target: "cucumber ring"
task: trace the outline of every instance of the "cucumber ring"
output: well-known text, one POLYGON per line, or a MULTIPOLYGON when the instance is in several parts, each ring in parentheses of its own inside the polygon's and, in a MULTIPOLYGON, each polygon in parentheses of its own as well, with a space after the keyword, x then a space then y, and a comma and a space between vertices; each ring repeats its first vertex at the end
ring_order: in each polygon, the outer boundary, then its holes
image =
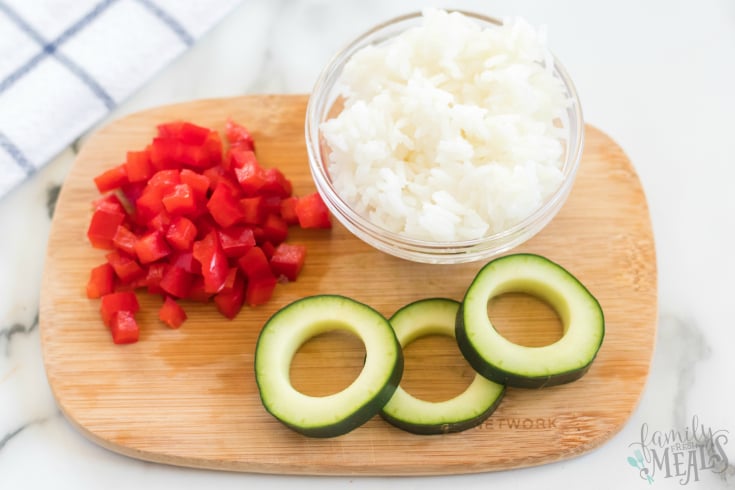
MULTIPOLYGON (((414 397, 399 386, 391 398, 381 411, 381 416, 392 425, 416 434, 438 434, 462 431, 478 425, 488 418, 495 410, 504 395, 505 387, 476 374, 472 382, 467 389, 457 396, 440 402, 431 402, 414 397)), ((455 321, 460 305, 457 301, 441 298, 431 298, 410 303, 399 310, 389 319, 403 348, 421 337, 434 334, 443 335, 455 338, 455 321)))
POLYGON ((540 388, 574 381, 586 373, 600 349, 604 336, 605 325, 603 312, 598 301, 579 280, 561 266, 541 256, 532 254, 514 254, 495 259, 481 269, 469 287, 457 316, 456 327, 457 342, 464 356, 476 371, 495 382, 510 386, 526 388, 540 388), (522 292, 536 296, 544 300, 555 309, 563 324, 564 334, 557 342, 541 347, 527 347, 510 342, 497 331, 488 317, 487 308, 489 300, 506 292, 522 292))
POLYGON ((403 370, 402 351, 388 320, 373 308, 346 297, 334 295, 318 295, 297 300, 276 312, 265 324, 259 335, 255 351, 255 377, 261 399, 266 410, 285 425, 302 434, 314 437, 333 437, 349 432, 376 415, 393 394, 399 383, 403 370), (293 388, 290 379, 290 367, 293 357, 304 342, 317 335, 338 329, 347 330, 361 339, 366 351, 364 366, 357 378, 345 389, 337 393, 320 397, 306 395, 293 388))

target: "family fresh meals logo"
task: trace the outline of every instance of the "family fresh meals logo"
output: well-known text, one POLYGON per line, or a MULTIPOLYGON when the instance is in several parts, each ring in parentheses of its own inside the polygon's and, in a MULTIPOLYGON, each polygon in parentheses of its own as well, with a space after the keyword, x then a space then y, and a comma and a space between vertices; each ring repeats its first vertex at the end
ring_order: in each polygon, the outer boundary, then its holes
POLYGON ((697 416, 693 416, 691 425, 681 430, 673 429, 665 432, 657 431, 651 432, 648 425, 644 423, 641 428, 640 440, 629 445, 634 450, 627 458, 628 464, 637 470, 640 478, 652 485, 656 481, 675 477, 681 485, 699 481, 702 472, 709 471, 720 474, 728 468, 728 460, 724 447, 728 441, 729 430, 715 430, 700 423, 697 416))

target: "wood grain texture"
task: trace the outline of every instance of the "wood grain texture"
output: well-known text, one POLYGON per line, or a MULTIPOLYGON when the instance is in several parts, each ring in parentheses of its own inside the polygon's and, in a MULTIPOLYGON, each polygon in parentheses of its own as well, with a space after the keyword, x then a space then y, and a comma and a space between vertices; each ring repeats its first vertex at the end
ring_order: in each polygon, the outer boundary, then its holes
MULTIPOLYGON (((222 318, 212 305, 187 305, 189 320, 178 330, 169 330, 156 319, 160 299, 141 294, 141 340, 135 345, 115 346, 98 315, 99 302, 84 297, 89 270, 103 261, 104 252, 90 247, 85 236, 96 191, 91 179, 102 170, 123 161, 126 150, 142 148, 152 137, 156 123, 182 118, 221 130, 229 116, 253 129, 260 160, 267 166, 278 166, 292 179, 297 195, 313 191, 302 133, 307 96, 250 96, 231 99, 205 100, 149 110, 125 117, 100 130, 85 144, 61 191, 50 236, 41 296, 42 348, 50 386, 63 413, 80 431, 102 446, 133 457, 170 464, 238 471, 292 474, 430 475, 481 472, 538 465, 579 455, 604 443, 622 427, 639 400, 649 370, 656 330, 657 302, 656 258, 646 199, 631 164, 619 147, 599 130, 588 126, 582 164, 573 191, 560 213, 542 232, 517 250, 547 255, 575 274, 599 299, 606 315, 607 335, 597 359, 586 376, 573 384, 533 391, 511 389, 494 415, 479 427, 457 434, 418 437, 394 428, 377 417, 345 436, 323 440, 305 438, 285 428, 262 409, 253 375, 254 344, 262 324, 276 309, 298 298, 315 293, 339 293, 367 303, 388 316, 407 302, 434 295, 459 299, 482 263, 447 266, 411 263, 380 253, 359 241, 338 224, 332 231, 294 230, 290 240, 308 245, 307 264, 297 282, 279 286, 272 301, 263 307, 245 308, 233 322, 222 318)), ((346 385, 359 369, 362 345, 345 335, 325 335, 304 345, 294 362, 293 383, 309 394, 328 393, 346 385)), ((407 351, 406 384, 413 393, 435 398, 460 392, 473 374, 449 339, 426 339, 407 351)), ((509 298, 491 312, 512 339, 533 343, 535 337, 558 338, 558 324, 548 310, 522 298, 509 298), (528 334, 518 312, 523 311, 534 325, 528 334)))

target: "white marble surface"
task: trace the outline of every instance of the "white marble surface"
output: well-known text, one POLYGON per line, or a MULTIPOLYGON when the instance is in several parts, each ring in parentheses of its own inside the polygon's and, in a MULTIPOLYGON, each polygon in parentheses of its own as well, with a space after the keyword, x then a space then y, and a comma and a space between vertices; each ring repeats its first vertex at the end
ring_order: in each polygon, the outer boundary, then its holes
MULTIPOLYGON (((719 475, 707 470, 685 486, 708 489, 735 488, 735 355, 735 321, 732 316, 735 228, 735 122, 735 3, 731 0, 594 2, 525 0, 514 2, 455 2, 451 4, 497 16, 517 14, 549 27, 551 45, 574 78, 582 98, 586 120, 610 134, 630 156, 640 176, 649 201, 656 240, 659 276, 659 329, 650 377, 638 408, 620 433, 599 449, 578 458, 530 469, 452 477, 402 478, 285 477, 192 470, 142 462, 111 453, 86 440, 58 412, 44 374, 37 323, 39 287, 54 196, 73 160, 78 143, 64 152, 43 170, 0 202, 0 489, 233 488, 276 486, 299 488, 567 488, 644 488, 648 485, 626 461, 644 423, 652 430, 684 430, 696 415, 700 423, 729 437, 729 444, 722 445, 730 465, 719 475)), ((231 16, 113 113, 111 118, 147 107, 197 98, 268 92, 308 93, 324 61, 347 40, 373 24, 424 5, 421 1, 306 0, 302 1, 247 0, 231 16)), ((683 486, 679 478, 658 476, 651 488, 675 488, 683 486)))

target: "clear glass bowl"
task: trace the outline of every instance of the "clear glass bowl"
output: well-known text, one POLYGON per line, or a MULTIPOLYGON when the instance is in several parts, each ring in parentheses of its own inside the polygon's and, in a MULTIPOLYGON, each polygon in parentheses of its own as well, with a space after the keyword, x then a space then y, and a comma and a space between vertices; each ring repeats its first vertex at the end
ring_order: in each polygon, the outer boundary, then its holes
MULTIPOLYGON (((329 149, 320 132, 320 124, 335 115, 339 105, 339 96, 336 85, 345 65, 354 53, 368 45, 379 44, 389 41, 407 29, 422 24, 422 14, 417 12, 393 19, 379 25, 358 37, 334 56, 324 69, 317 80, 307 106, 305 126, 306 143, 311 173, 318 191, 333 215, 353 234, 375 248, 391 255, 416 262, 443 264, 462 263, 489 259, 507 252, 531 238, 546 226, 562 207, 573 185, 583 149, 584 125, 580 102, 573 83, 560 63, 554 58, 554 73, 563 83, 568 98, 572 101, 567 110, 565 124, 568 130, 562 169, 564 181, 545 203, 525 219, 515 225, 500 232, 477 239, 452 242, 425 241, 406 237, 379 227, 353 210, 340 196, 331 181, 328 169, 329 149)), ((493 18, 469 12, 460 12, 485 27, 499 26, 501 22, 493 18)))

